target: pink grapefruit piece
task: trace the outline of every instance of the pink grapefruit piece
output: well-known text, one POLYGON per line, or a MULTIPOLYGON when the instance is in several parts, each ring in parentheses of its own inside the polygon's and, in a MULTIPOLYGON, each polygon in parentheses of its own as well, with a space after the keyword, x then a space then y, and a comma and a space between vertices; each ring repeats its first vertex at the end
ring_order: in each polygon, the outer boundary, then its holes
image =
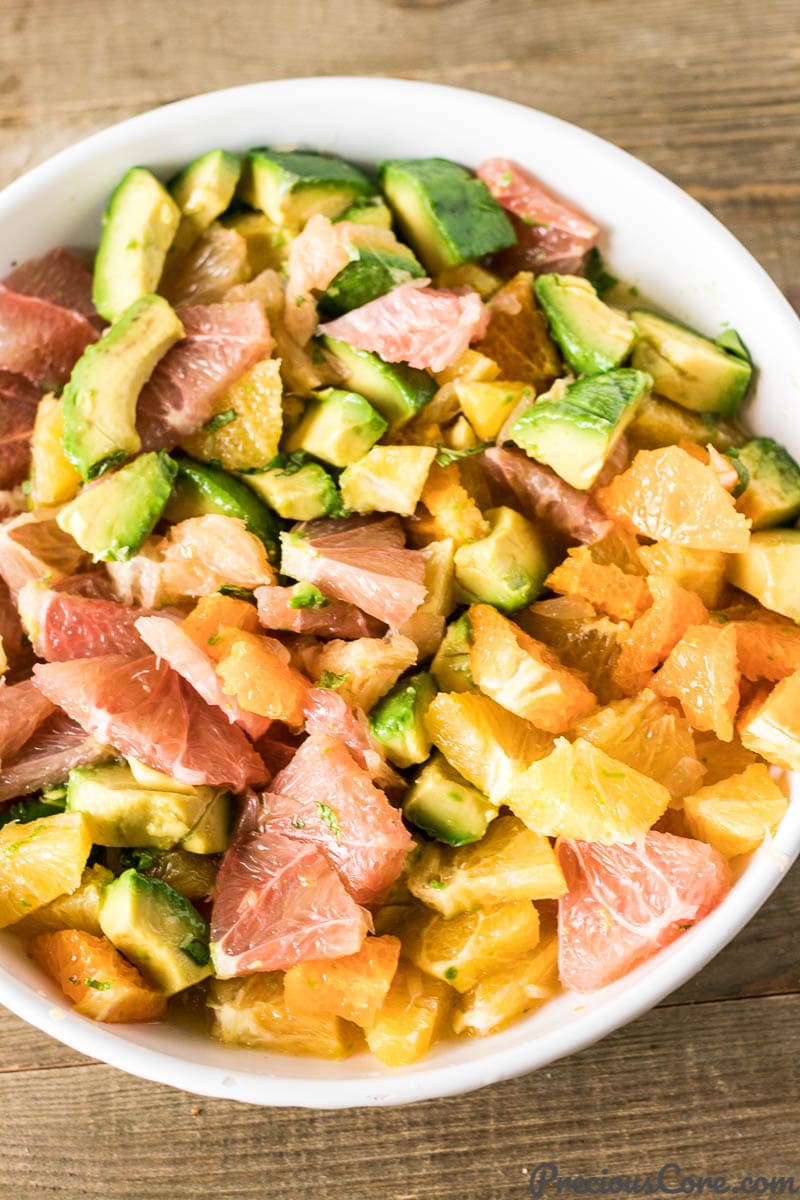
POLYGON ((587 251, 595 245, 599 231, 597 225, 577 209, 560 199, 526 170, 510 159, 498 157, 483 161, 477 172, 499 204, 509 212, 517 235, 517 244, 501 256, 512 270, 531 269, 539 273, 550 271, 573 273, 580 269, 587 251))
POLYGON ((416 280, 399 286, 370 302, 320 326, 320 332, 357 348, 377 353, 384 361, 408 363, 411 367, 438 372, 444 370, 460 358, 471 343, 484 335, 488 326, 489 312, 478 293, 468 287, 450 290, 427 287, 425 280, 416 280))
POLYGON ((24 745, 42 723, 55 711, 55 707, 35 686, 30 679, 11 686, 0 686, 0 761, 12 758, 24 745))
POLYGON ((559 902, 559 971, 563 986, 584 993, 609 984, 655 954, 708 914, 728 894, 732 880, 727 860, 707 843, 651 830, 640 845, 608 845, 563 839, 556 846, 569 891, 559 902))
POLYGON ((296 597, 295 588, 276 586, 259 587, 254 593, 258 608, 259 621, 267 630, 317 635, 322 638, 341 638, 351 640, 362 637, 376 637, 386 631, 384 625, 355 606, 339 600, 330 600, 320 607, 293 607, 293 601, 296 597))
POLYGON ((143 610, 125 606, 109 599, 88 598, 74 592, 53 590, 38 581, 30 581, 21 589, 18 599, 19 611, 37 656, 48 661, 63 661, 112 653, 131 655, 144 652, 144 645, 135 628, 136 619, 143 614, 143 610))
POLYGON ((339 872, 352 896, 360 903, 370 903, 380 898, 400 875, 411 838, 403 824, 400 812, 391 806, 382 791, 375 787, 369 773, 360 766, 344 742, 313 732, 300 747, 287 767, 272 780, 266 815, 267 826, 290 838, 316 845, 339 872))
POLYGON ((0 369, 22 375, 44 388, 60 388, 67 382, 74 366, 87 346, 98 340, 98 332, 82 314, 38 298, 12 291, 0 284, 0 369))
POLYGON ((139 759, 149 766, 193 786, 227 786, 236 791, 266 781, 265 767, 242 731, 230 725, 221 711, 208 705, 178 673, 152 655, 135 658, 119 655, 108 655, 58 663, 36 664, 33 676, 38 689, 99 741, 110 744, 122 755, 139 759))
POLYGON ((48 786, 63 782, 71 769, 107 759, 114 753, 111 749, 88 734, 82 726, 68 717, 64 712, 54 711, 32 734, 17 753, 0 763, 0 802, 26 795, 48 786))
POLYGON ((233 697, 225 694, 213 661, 176 621, 168 616, 158 615, 141 615, 134 625, 138 635, 150 650, 182 676, 207 703, 222 710, 230 722, 237 722, 253 740, 260 739, 271 725, 270 719, 244 711, 233 697))
POLYGON ((400 792, 406 788, 405 780, 387 762, 379 743, 372 736, 367 718, 361 710, 352 708, 338 690, 327 688, 311 688, 308 694, 305 710, 305 726, 308 733, 315 733, 331 739, 338 739, 344 743, 359 766, 367 771, 377 786, 385 791, 400 792))
POLYGON ((22 513, 0 524, 0 573, 12 596, 16 597, 24 585, 31 580, 45 580, 50 584, 56 584, 80 571, 87 561, 87 555, 70 536, 62 531, 52 517, 30 513, 22 513))
POLYGON ((139 396, 137 408, 137 428, 145 451, 171 448, 184 438, 196 432, 211 416, 215 400, 260 359, 269 354, 273 343, 264 309, 255 301, 180 308, 179 315, 186 334, 160 361, 139 396))
POLYGON ((391 627, 399 627, 411 617, 426 597, 424 556, 418 551, 404 548, 404 537, 398 521, 394 519, 378 522, 328 521, 310 522, 281 537, 282 547, 281 571, 290 577, 314 584, 327 596, 352 604, 391 627))
POLYGON ((336 958, 358 952, 371 925, 370 915, 353 900, 334 869, 313 845, 290 839, 270 828, 238 837, 226 853, 217 876, 211 920, 211 950, 216 976, 225 979, 252 973, 287 968, 298 963, 320 958, 336 958))
POLYGON ((98 329, 103 329, 106 323, 96 311, 92 298, 92 274, 83 262, 72 252, 62 247, 57 247, 40 256, 26 260, 14 269, 2 282, 5 287, 12 291, 43 300, 78 313, 98 329))
POLYGON ((40 389, 23 376, 0 370, 0 488, 13 488, 28 477, 30 469, 30 444, 38 403, 42 394, 40 389))

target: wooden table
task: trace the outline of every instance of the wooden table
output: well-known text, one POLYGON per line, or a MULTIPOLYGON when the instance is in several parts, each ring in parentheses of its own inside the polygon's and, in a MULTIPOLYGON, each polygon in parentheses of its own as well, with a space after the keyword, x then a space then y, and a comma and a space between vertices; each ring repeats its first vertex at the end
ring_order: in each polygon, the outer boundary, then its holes
MULTIPOLYGON (((194 1097, 124 1076, 46 1039, 6 1012, 0 1013, 0 1200, 50 1197, 155 1200, 257 1200, 504 1200, 528 1195, 528 1173, 538 1162, 555 1161, 562 1174, 639 1174, 673 1161, 696 1175, 794 1175, 800 1188, 800 874, 795 871, 736 942, 700 975, 657 1009, 595 1047, 541 1072, 466 1097, 393 1110, 334 1114, 249 1108, 194 1097)), ((787 293, 800 286, 800 18, 797 0, 572 0, 463 0, 453 3, 376 0, 172 0, 2 0, 0 11, 0 184, 81 136, 148 107, 195 92, 263 78, 327 73, 403 75, 487 91, 543 108, 617 142, 667 174, 715 212, 743 240, 787 293)))

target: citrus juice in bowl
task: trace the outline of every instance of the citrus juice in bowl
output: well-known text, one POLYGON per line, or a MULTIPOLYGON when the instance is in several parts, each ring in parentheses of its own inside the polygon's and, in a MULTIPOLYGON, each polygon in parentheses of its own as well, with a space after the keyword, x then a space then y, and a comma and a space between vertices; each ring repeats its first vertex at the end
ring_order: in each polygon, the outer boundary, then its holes
POLYGON ((535 1067, 601 1036, 677 987, 737 931, 778 882, 798 851, 797 811, 774 776, 797 765, 794 692, 800 642, 790 586, 800 499, 799 438, 785 414, 800 380, 797 320, 760 269, 723 229, 666 181, 609 145, 542 114, 469 93, 396 81, 342 79, 256 85, 177 104, 95 136, 16 182, 0 199, 17 262, 1 297, 10 331, 3 382, 30 440, 29 458, 8 465, 8 486, 30 476, 29 503, 10 496, 0 547, 12 631, 3 765, 0 1000, 71 1046, 156 1080, 255 1103, 325 1105, 392 1103, 464 1090, 535 1067), (70 199, 57 213, 46 204, 54 186, 70 199), (94 264, 59 247, 95 246, 94 264), (195 1004, 206 1018, 186 1024, 176 1014, 195 1004), (401 102, 409 118, 399 130, 387 116, 401 102), (670 234, 652 240, 640 214, 670 234))

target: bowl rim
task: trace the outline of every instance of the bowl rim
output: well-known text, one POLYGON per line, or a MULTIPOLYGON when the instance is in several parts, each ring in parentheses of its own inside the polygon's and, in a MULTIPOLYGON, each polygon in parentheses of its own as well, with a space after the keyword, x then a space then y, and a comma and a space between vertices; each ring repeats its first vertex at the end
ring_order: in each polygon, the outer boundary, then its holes
MULTIPOLYGON (((646 975, 639 969, 626 977, 627 986, 594 1005, 561 1029, 555 1048, 540 1036, 528 1043, 491 1051, 491 1037, 472 1044, 488 1048, 466 1063, 426 1066, 426 1059, 409 1068, 351 1078, 337 1078, 332 1062, 330 1078, 289 1078, 251 1070, 200 1063, 188 1056, 135 1044, 116 1035, 112 1028, 69 1015, 49 997, 0 966, 0 1002, 21 1018, 77 1051, 143 1078, 207 1096, 256 1104, 335 1109, 349 1107, 391 1105, 458 1094, 521 1075, 588 1046, 643 1013, 693 976, 743 928, 780 882, 800 851, 800 779, 792 783, 793 802, 774 839, 755 854, 747 870, 747 887, 735 886, 718 908, 647 964, 646 975)), ((501 119, 509 112, 594 143, 614 166, 614 161, 668 194, 670 202, 706 228, 748 275, 755 289, 798 337, 800 322, 785 297, 754 257, 711 213, 658 171, 598 135, 537 109, 473 90, 432 83, 378 76, 318 76, 264 81, 208 92, 166 104, 116 123, 70 145, 10 183, 0 193, 0 219, 57 176, 65 166, 73 169, 132 136, 152 132, 157 137, 162 120, 175 114, 202 121, 203 114, 218 105, 273 100, 277 94, 321 88, 388 96, 400 104, 410 97, 475 105, 501 119)))

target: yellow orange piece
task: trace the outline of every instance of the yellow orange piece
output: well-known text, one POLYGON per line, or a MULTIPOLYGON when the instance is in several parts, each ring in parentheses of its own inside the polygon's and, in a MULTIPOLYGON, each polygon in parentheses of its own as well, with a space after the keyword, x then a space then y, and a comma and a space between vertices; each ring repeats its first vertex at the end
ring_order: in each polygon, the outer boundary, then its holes
POLYGON ((620 638, 620 652, 612 671, 612 678, 626 694, 632 695, 648 685, 651 672, 662 664, 690 626, 702 624, 707 618, 707 610, 698 596, 680 586, 669 577, 649 576, 648 584, 653 604, 631 627, 629 631, 623 631, 620 638))
POLYGON ((748 547, 751 523, 736 511, 734 498, 724 488, 714 470, 676 445, 658 449, 639 451, 630 467, 597 493, 598 501, 609 516, 626 524, 634 531, 647 537, 697 549, 740 553, 748 547))
POLYGON ((558 938, 554 927, 544 932, 538 945, 512 963, 484 977, 464 995, 453 1017, 453 1028, 456 1033, 472 1036, 484 1036, 506 1026, 534 1009, 558 993, 558 938))
POLYGON ((726 555, 720 550, 696 550, 662 541, 640 547, 639 557, 649 575, 668 576, 680 587, 696 593, 707 608, 714 608, 720 603, 725 585, 726 555))
POLYGON ((310 653, 306 658, 308 672, 324 686, 335 686, 351 704, 368 713, 378 700, 389 691, 404 671, 416 663, 419 653, 416 643, 409 637, 398 633, 382 638, 360 638, 349 641, 337 639, 330 640, 310 653))
POLYGON ((704 786, 710 785, 742 772, 751 764, 757 761, 757 755, 743 746, 737 736, 731 742, 723 742, 712 733, 696 733, 695 742, 698 758, 704 769, 703 781, 704 786))
POLYGON ((733 626, 691 625, 671 652, 660 672, 654 677, 652 687, 657 694, 678 700, 688 721, 696 730, 713 732, 723 741, 732 741, 733 725, 739 702, 739 685, 740 675, 737 658, 736 633, 733 626))
POLYGON ((29 944, 30 953, 39 966, 55 981, 79 1013, 98 1021, 113 1023, 139 1022, 156 1020, 163 1016, 166 1006, 166 998, 145 981, 136 968, 121 955, 107 938, 71 928, 37 935, 29 944))
POLYGON ((684 802, 684 813, 691 836, 708 843, 728 857, 749 853, 756 849, 766 837, 774 832, 788 808, 788 800, 762 762, 747 766, 744 772, 701 789, 684 802))
POLYGON ((613 670, 620 656, 621 642, 631 628, 627 623, 612 621, 609 617, 599 617, 591 604, 577 596, 560 596, 536 603, 515 615, 517 623, 529 634, 555 651, 563 665, 579 672, 601 704, 620 698, 624 693, 613 678, 613 670))
POLYGON ((534 764, 515 781, 503 801, 530 829, 547 836, 572 838, 609 845, 639 841, 670 805, 670 794, 666 787, 626 764, 613 758, 582 737, 572 743, 559 738, 550 755, 534 764))
POLYGON ((800 629, 797 625, 781 624, 771 621, 745 620, 732 623, 736 636, 736 643, 740 670, 744 677, 753 681, 761 679, 778 682, 800 668, 800 629))
POLYGON ((616 620, 631 622, 640 617, 652 602, 646 580, 640 576, 628 575, 615 564, 603 564, 595 562, 588 547, 582 546, 568 550, 567 556, 545 581, 547 587, 559 594, 580 596, 590 602, 596 610, 616 620))
POLYGON ((257 363, 233 384, 215 401, 211 418, 211 431, 202 431, 186 439, 182 444, 189 454, 204 461, 217 461, 228 471, 241 471, 265 466, 277 455, 282 429, 282 386, 279 359, 266 359, 257 363), (219 427, 214 429, 215 418, 219 427))
POLYGON ((780 682, 764 695, 757 695, 741 715, 738 729, 743 745, 777 766, 796 771, 800 770, 800 669, 780 682))
MULTIPOLYGON (((449 383, 466 382, 470 381, 481 382, 491 381, 497 378, 499 374, 499 367, 493 360, 471 348, 465 351, 454 363, 439 372, 434 372, 435 377, 440 386, 449 383)), ((436 286, 450 286, 440 283, 436 286)))
POLYGON ((304 708, 310 686, 310 682, 272 648, 269 639, 237 630, 228 644, 227 652, 215 665, 225 693, 234 697, 245 711, 269 718, 281 720, 294 727, 303 726, 304 708))
POLYGON ((386 999, 366 1037, 368 1047, 379 1061, 390 1067, 408 1066, 422 1058, 445 1029, 452 1006, 454 994, 449 986, 427 975, 411 964, 401 961, 396 972, 386 999))
POLYGON ((648 688, 635 697, 610 703, 576 724, 572 733, 584 738, 613 758, 637 770, 667 787, 675 802, 696 790, 704 780, 704 767, 698 758, 695 740, 687 721, 679 712, 675 704, 654 695, 648 688))
POLYGON ((201 648, 208 653, 224 628, 240 629, 250 633, 256 633, 259 628, 257 612, 253 605, 242 599, 215 592, 200 599, 194 608, 184 620, 182 626, 186 634, 201 648))
POLYGON ((454 385, 461 409, 480 439, 495 439, 517 405, 526 400, 532 403, 535 395, 533 385, 523 382, 498 380, 491 382, 459 382, 454 385))
POLYGON ((17 923, 16 930, 26 936, 63 929, 80 930, 98 936, 102 934, 99 917, 105 886, 115 878, 112 872, 100 864, 94 864, 84 869, 79 887, 70 893, 59 896, 48 904, 38 909, 17 923))
POLYGON ((303 963, 290 968, 285 974, 284 991, 287 1008, 292 1014, 316 1016, 326 1015, 343 1018, 369 1030, 386 999, 398 964, 401 944, 398 938, 387 935, 378 937, 367 937, 358 953, 336 959, 303 963))
POLYGON ((449 919, 420 906, 406 921, 400 932, 404 955, 423 971, 447 983, 458 992, 466 992, 484 975, 516 959, 533 948, 539 940, 539 917, 535 906, 528 900, 517 900, 461 914, 449 919))
POLYGON ((433 536, 430 540, 453 539, 456 548, 488 535, 489 525, 472 497, 463 485, 457 463, 453 463, 444 468, 434 463, 430 470, 420 500, 434 521, 428 523, 433 536))
POLYGON ((535 728, 528 722, 508 711, 487 696, 470 693, 439 693, 430 704, 425 715, 426 727, 433 742, 455 769, 494 803, 499 804, 513 781, 533 762, 548 753, 552 745, 550 736, 535 728))
POLYGON ((11 822, 0 828, 0 928, 10 925, 60 896, 74 891, 80 886, 82 875, 92 844, 88 822, 82 813, 60 813, 23 824, 11 822))
POLYGON ((567 888, 563 873, 549 839, 530 830, 516 817, 504 814, 493 821, 480 841, 461 847, 451 847, 435 841, 424 842, 412 855, 407 870, 407 881, 410 892, 430 908, 449 918, 478 907, 485 907, 512 900, 556 899, 565 893, 567 888))
POLYGON ((481 691, 516 715, 551 733, 561 733, 595 707, 595 697, 577 675, 564 667, 548 647, 532 638, 513 622, 488 605, 479 604, 470 607, 468 614, 471 625, 470 667, 474 681, 481 691))
POLYGON ((212 980, 209 1003, 213 1011, 212 1035, 225 1043, 293 1055, 340 1059, 350 1055, 358 1044, 358 1030, 340 1018, 328 1015, 297 1014, 289 1010, 284 991, 284 976, 279 972, 269 972, 226 981, 212 980))

